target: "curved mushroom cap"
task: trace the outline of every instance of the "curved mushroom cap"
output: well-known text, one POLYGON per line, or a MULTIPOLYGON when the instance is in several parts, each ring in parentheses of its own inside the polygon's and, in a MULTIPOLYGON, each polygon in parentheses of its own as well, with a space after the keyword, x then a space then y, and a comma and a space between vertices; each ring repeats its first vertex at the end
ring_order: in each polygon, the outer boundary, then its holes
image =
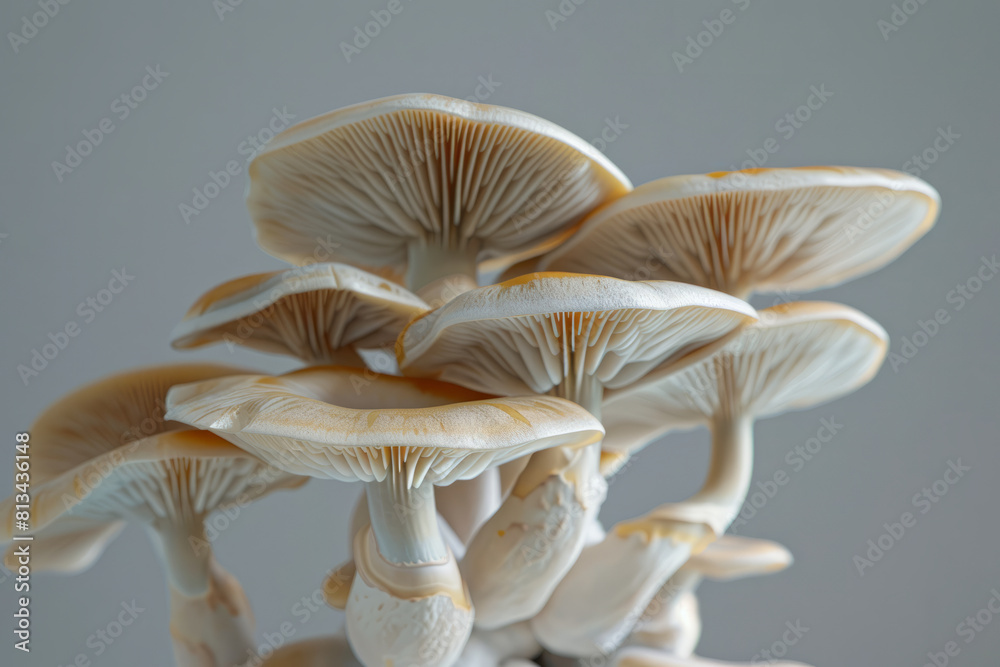
MULTIPOLYGON (((188 429, 167 431, 106 452, 32 487, 32 526, 37 532, 36 543, 40 552, 66 544, 67 534, 72 537, 71 545, 79 558, 53 563, 56 568, 64 570, 82 569, 90 564, 117 531, 100 524, 113 524, 116 529, 122 519, 135 519, 147 523, 159 521, 176 522, 206 516, 216 509, 236 501, 246 502, 276 489, 298 486, 306 481, 270 467, 258 458, 207 432, 188 429)), ((0 515, 3 519, 0 541, 10 541, 14 534, 14 496, 0 502, 0 515)))
POLYGON ((629 278, 679 280, 743 296, 752 291, 809 290, 832 286, 880 268, 898 256, 931 228, 939 212, 939 194, 923 180, 897 171, 841 167, 806 167, 785 169, 762 169, 671 177, 647 183, 591 215, 576 234, 540 262, 541 270, 585 271, 629 278))
POLYGON ((725 581, 781 571, 791 565, 793 559, 791 553, 783 546, 773 541, 729 535, 723 535, 698 554, 691 557, 684 567, 695 571, 706 578, 725 581))
POLYGON ((32 446, 32 474, 35 482, 48 479, 119 447, 158 433, 184 428, 182 424, 164 419, 167 390, 173 385, 247 372, 243 369, 223 365, 193 363, 189 364, 171 364, 137 368, 102 379, 79 388, 50 405, 36 420, 30 429, 32 446))
MULTIPOLYGON (((745 663, 713 660, 694 655, 683 657, 658 649, 632 646, 622 649, 616 653, 611 663, 612 667, 752 667, 761 663, 757 661, 745 663)), ((791 661, 777 660, 768 662, 769 667, 811 667, 807 664, 791 661)))
POLYGON ((593 275, 538 273, 470 291, 411 322, 399 337, 396 349, 401 369, 408 374, 435 377, 482 390, 511 395, 548 392, 567 379, 580 380, 589 376, 608 388, 630 384, 658 364, 692 363, 728 334, 757 317, 752 307, 737 298, 695 286, 661 281, 634 282, 593 275))
POLYGON ((712 420, 746 414, 758 418, 771 416, 791 409, 806 408, 840 397, 867 383, 877 372, 887 352, 888 336, 882 327, 859 311, 843 305, 824 302, 794 302, 759 311, 760 321, 747 327, 712 356, 679 372, 655 370, 637 384, 609 394, 603 406, 603 419, 607 432, 602 448, 614 452, 629 454, 672 430, 706 423, 712 420))
POLYGON ((575 404, 550 396, 494 398, 442 382, 380 375, 341 367, 312 367, 276 377, 250 375, 175 387, 168 397, 168 417, 215 433, 291 473, 348 481, 381 481, 391 474, 404 474, 410 488, 427 482, 436 486, 474 477, 489 467, 552 446, 584 446, 599 441, 604 432, 598 421, 575 404))
POLYGON ((173 332, 173 348, 188 349, 219 342, 240 344, 265 352, 293 355, 309 363, 328 363, 338 357, 337 352, 345 347, 372 348, 391 344, 408 321, 427 310, 427 304, 404 288, 377 276, 347 265, 327 263, 237 278, 217 286, 198 299, 173 332))
POLYGON ((588 143, 559 126, 524 112, 428 94, 408 94, 381 99, 341 109, 299 124, 276 136, 251 163, 248 205, 255 224, 258 244, 268 253, 296 264, 311 262, 319 240, 335 239, 334 259, 371 267, 398 277, 405 271, 410 246, 474 252, 485 270, 497 270, 526 256, 546 251, 573 231, 580 218, 598 205, 632 189, 622 171, 588 143))

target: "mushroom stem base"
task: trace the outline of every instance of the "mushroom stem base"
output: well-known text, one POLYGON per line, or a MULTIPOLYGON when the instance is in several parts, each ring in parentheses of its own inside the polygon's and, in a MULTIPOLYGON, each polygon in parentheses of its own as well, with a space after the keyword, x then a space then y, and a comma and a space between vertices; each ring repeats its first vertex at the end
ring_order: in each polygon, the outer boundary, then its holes
POLYGON ((170 630, 177 667, 203 667, 207 665, 232 665, 253 664, 252 660, 257 658, 254 646, 254 621, 248 600, 238 581, 212 559, 209 564, 209 584, 207 592, 202 595, 189 596, 170 586, 170 630))

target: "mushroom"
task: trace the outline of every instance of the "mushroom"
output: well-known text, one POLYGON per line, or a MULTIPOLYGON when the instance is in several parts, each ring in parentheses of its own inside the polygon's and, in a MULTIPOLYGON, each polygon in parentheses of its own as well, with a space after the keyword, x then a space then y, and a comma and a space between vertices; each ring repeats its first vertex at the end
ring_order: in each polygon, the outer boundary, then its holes
POLYGON ((625 278, 676 280, 706 286, 745 298, 752 292, 783 290, 803 291, 832 286, 870 272, 888 264, 930 229, 938 214, 940 196, 929 184, 911 175, 890 170, 843 167, 805 167, 799 168, 761 169, 670 177, 647 183, 591 215, 577 234, 538 262, 538 270, 584 271, 625 278))
POLYGON ((366 366, 357 353, 358 349, 381 347, 392 343, 409 320, 427 310, 427 304, 405 289, 380 277, 344 264, 325 263, 238 278, 217 286, 197 300, 173 332, 172 346, 179 349, 189 349, 220 342, 246 346, 265 352, 291 355, 309 364, 339 363, 349 365, 366 366))
POLYGON ((552 396, 496 398, 434 380, 379 376, 366 386, 353 384, 357 369, 315 366, 278 377, 248 376, 177 386, 168 394, 169 418, 212 431, 292 474, 365 483, 370 525, 358 530, 352 547, 356 573, 346 602, 348 639, 360 661, 368 667, 394 665, 447 667, 456 661, 470 633, 474 611, 455 558, 442 537, 434 501, 434 487, 479 474, 487 468, 546 447, 582 448, 600 440, 603 430, 597 420, 576 405, 552 396))
POLYGON ((810 407, 853 391, 874 377, 887 351, 887 334, 877 323, 852 308, 831 303, 797 302, 761 310, 760 321, 743 329, 711 357, 678 372, 669 367, 656 369, 634 384, 611 393, 604 405, 603 419, 610 436, 606 446, 616 446, 614 432, 622 424, 629 430, 628 445, 645 444, 672 429, 707 424, 713 436, 709 470, 703 488, 687 501, 662 505, 641 518, 616 524, 602 543, 587 549, 555 591, 542 612, 531 621, 540 643, 550 650, 577 656, 594 654, 623 639, 657 590, 690 556, 724 533, 744 502, 751 479, 753 456, 753 420, 796 408, 810 407), (601 613, 595 613, 587 601, 602 600, 601 613), (645 428, 645 438, 636 438, 638 428, 645 428))
POLYGON ((537 667, 536 663, 530 662, 531 658, 541 653, 541 647, 533 635, 529 623, 525 621, 492 630, 474 628, 458 662, 463 667, 494 667, 521 664, 517 661, 528 661, 527 664, 537 667))
MULTIPOLYGON (((604 388, 625 386, 659 364, 675 368, 708 354, 728 334, 756 317, 751 306, 733 297, 694 286, 664 282, 630 282, 600 276, 541 273, 470 291, 409 323, 397 342, 397 357, 403 374, 435 377, 480 390, 503 394, 550 393, 568 398, 599 417, 604 388)), ((477 608, 476 626, 491 629, 529 618, 537 612, 582 550, 586 533, 603 500, 606 485, 599 473, 600 444, 584 449, 548 449, 532 456, 499 510, 485 523, 470 543, 461 565, 477 608)))
POLYGON ((444 278, 474 288, 477 270, 494 271, 554 247, 572 233, 583 216, 597 206, 632 189, 623 173, 589 143, 556 125, 525 112, 428 94, 409 94, 380 99, 337 110, 293 126, 270 141, 251 163, 248 204, 260 246, 268 253, 296 264, 312 262, 319 241, 337 239, 330 252, 334 260, 348 261, 399 280, 415 291, 444 278))
POLYGON ((262 662, 258 667, 362 667, 361 663, 356 659, 345 637, 338 635, 311 638, 279 647, 262 662))
POLYGON ((667 582, 654 597, 637 623, 629 640, 630 644, 659 649, 684 657, 691 655, 700 636, 701 626, 697 600, 693 592, 704 577, 718 581, 729 581, 741 578, 778 572, 792 564, 792 555, 786 548, 772 541, 728 535, 724 535, 690 558, 667 582))
MULTIPOLYGON (((295 486, 305 481, 274 469, 222 439, 164 418, 164 398, 171 384, 219 377, 239 370, 224 366, 184 364, 137 369, 85 386, 54 404, 40 416, 32 429, 33 454, 32 527, 36 530, 34 551, 43 557, 32 564, 70 572, 90 565, 120 528, 124 519, 145 525, 165 570, 169 586, 172 636, 178 665, 228 665, 243 661, 253 645, 253 622, 249 604, 238 582, 215 561, 204 523, 215 509, 235 503, 245 504, 273 490, 295 486)), ((0 516, 12 518, 3 525, 3 541, 13 540, 13 510, 15 496, 0 503, 0 516)))
MULTIPOLYGON (((713 660, 694 655, 685 657, 675 655, 660 650, 641 647, 628 647, 618 652, 611 663, 611 667, 754 667, 763 663, 758 660, 746 663, 713 660)), ((780 660, 770 660, 766 663, 771 667, 811 667, 803 663, 780 660)))

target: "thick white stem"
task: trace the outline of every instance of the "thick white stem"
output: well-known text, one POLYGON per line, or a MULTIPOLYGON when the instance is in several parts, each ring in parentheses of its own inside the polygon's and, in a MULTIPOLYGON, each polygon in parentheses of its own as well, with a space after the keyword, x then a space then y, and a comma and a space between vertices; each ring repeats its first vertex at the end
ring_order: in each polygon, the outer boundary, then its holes
POLYGON ((416 487, 408 487, 405 476, 390 474, 384 481, 366 483, 366 490, 369 516, 379 551, 389 562, 406 565, 442 562, 448 559, 448 551, 440 533, 435 505, 434 488, 430 483, 416 487))
POLYGON ((709 470, 702 489, 684 504, 701 504, 717 507, 719 517, 712 526, 717 536, 721 536, 736 517, 748 494, 753 470, 753 420, 748 415, 715 420, 711 425, 712 439, 712 450, 709 470))
POLYGON ((216 563, 201 520, 192 518, 189 523, 156 522, 150 528, 150 533, 167 574, 170 600, 170 629, 177 667, 202 667, 206 665, 239 665, 254 657, 254 622, 248 599, 238 581, 216 563))
POLYGON ((148 532, 168 579, 171 588, 189 596, 199 596, 207 593, 210 583, 209 563, 212 559, 212 550, 204 529, 204 520, 202 516, 191 516, 185 520, 176 522, 160 519, 149 525, 148 532))

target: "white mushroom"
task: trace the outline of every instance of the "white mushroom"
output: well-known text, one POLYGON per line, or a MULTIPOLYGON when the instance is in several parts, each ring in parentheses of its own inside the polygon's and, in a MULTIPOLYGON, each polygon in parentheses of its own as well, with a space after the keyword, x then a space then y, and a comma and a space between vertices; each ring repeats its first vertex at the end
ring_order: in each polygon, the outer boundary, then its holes
POLYGON ((489 272, 550 249, 573 232, 581 218, 595 207, 632 189, 628 179, 605 157, 585 141, 554 124, 524 112, 428 94, 408 94, 357 104, 298 124, 276 136, 251 163, 248 203, 260 245, 266 252, 296 264, 313 262, 318 243, 333 238, 332 259, 351 262, 397 279, 415 291, 449 275, 473 288, 478 268, 489 272))
POLYGON ((458 662, 461 667, 493 667, 513 665, 524 664, 537 665, 529 660, 540 653, 542 649, 533 635, 529 623, 525 621, 492 630, 478 628, 474 629, 458 662))
POLYGON ((804 302, 774 307, 760 312, 760 321, 747 327, 712 356, 679 372, 669 367, 656 370, 632 385, 611 393, 604 405, 603 416, 608 434, 604 447, 634 448, 679 427, 708 424, 713 435, 710 467, 702 489, 687 501, 662 505, 643 517, 615 525, 602 543, 587 549, 554 592, 543 611, 531 621, 540 642, 553 652, 582 656, 599 653, 622 642, 657 590, 691 555, 725 532, 744 502, 751 479, 753 459, 753 420, 796 408, 809 407, 853 391, 873 377, 885 356, 888 336, 878 324, 856 310, 835 304, 804 302), (618 425, 624 425, 628 437, 616 442, 615 431, 618 425), (587 602, 602 600, 599 614, 587 602), (636 438, 638 427, 644 427, 645 438, 636 438))
POLYGON ((441 535, 434 499, 434 486, 476 476, 487 468, 546 447, 582 448, 600 440, 603 430, 595 418, 566 400, 548 396, 493 398, 442 382, 380 375, 367 385, 355 385, 356 369, 316 366, 279 377, 247 376, 174 387, 168 396, 169 417, 216 433, 290 473, 365 483, 370 526, 355 536, 353 550, 356 571, 347 602, 347 634, 354 652, 366 667, 392 665, 446 667, 455 663, 471 631, 474 611, 455 559, 441 535))
POLYGON ((693 592, 704 577, 718 581, 728 581, 746 577, 773 573, 787 568, 792 562, 792 554, 781 545, 771 541, 728 535, 724 535, 690 558, 663 586, 654 597, 637 623, 629 640, 630 644, 663 650, 682 657, 691 655, 700 636, 701 625, 697 599, 693 592))
POLYGON ((243 345, 260 351, 294 356, 309 364, 336 363, 365 366, 357 351, 361 349, 382 347, 391 344, 408 321, 427 310, 427 304, 404 288, 385 279, 347 265, 327 263, 237 278, 217 286, 197 300, 174 330, 172 344, 177 349, 189 349, 222 342, 228 345, 243 345))
POLYGON ((262 662, 258 667, 362 667, 362 663, 357 660, 352 652, 345 636, 337 635, 307 639, 280 647, 262 662))
MULTIPOLYGON (((165 570, 169 585, 172 635, 178 665, 228 665, 244 661, 253 646, 253 620, 248 601, 238 582, 216 563, 203 523, 214 510, 235 502, 246 503, 273 490, 297 486, 306 481, 270 467, 257 458, 211 434, 189 429, 164 417, 164 398, 171 384, 212 378, 239 371, 225 366, 186 364, 145 368, 121 374, 81 388, 50 407, 32 427, 33 456, 32 523, 36 531, 34 551, 42 556, 32 566, 71 571, 89 566, 127 519, 146 526, 165 570)), ((0 504, 0 516, 12 518, 3 527, 1 541, 13 539, 13 496, 0 504)))
POLYGON ((709 287, 745 298, 750 292, 779 290, 805 291, 834 285, 871 272, 889 263, 930 229, 937 217, 940 201, 937 191, 919 178, 889 170, 842 167, 777 168, 670 177, 647 183, 591 215, 578 233, 539 262, 537 269, 590 272, 625 278, 677 280, 709 287))
MULTIPOLYGON (((568 274, 536 274, 468 292, 411 322, 397 341, 397 356, 403 373, 439 378, 484 391, 506 394, 551 393, 566 397, 599 417, 604 388, 625 386, 659 364, 677 368, 707 355, 732 331, 755 318, 753 309, 742 301, 714 291, 677 283, 623 281, 605 277, 568 274)), ((581 450, 549 449, 532 456, 501 507, 473 539, 461 564, 477 607, 477 627, 495 628, 529 618, 541 609, 552 590, 580 554, 587 532, 603 501, 606 485, 599 472, 600 445, 581 450)))

